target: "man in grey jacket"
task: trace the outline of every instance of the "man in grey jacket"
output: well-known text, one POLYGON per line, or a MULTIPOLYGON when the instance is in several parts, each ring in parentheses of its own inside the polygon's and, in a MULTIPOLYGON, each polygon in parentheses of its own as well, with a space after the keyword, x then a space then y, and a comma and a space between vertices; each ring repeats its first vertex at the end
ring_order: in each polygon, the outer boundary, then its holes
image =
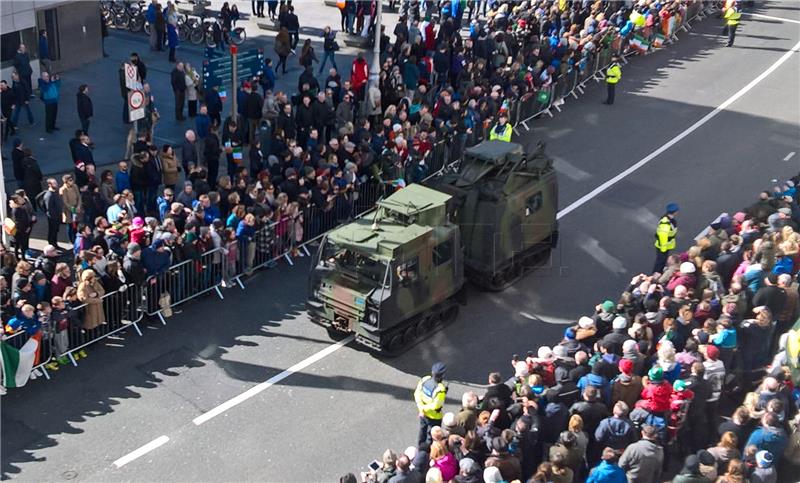
POLYGON ((660 478, 664 456, 663 448, 657 442, 657 429, 650 425, 644 425, 641 432, 642 438, 641 440, 628 446, 623 453, 619 462, 619 466, 625 470, 629 483, 647 483, 660 481, 660 478))

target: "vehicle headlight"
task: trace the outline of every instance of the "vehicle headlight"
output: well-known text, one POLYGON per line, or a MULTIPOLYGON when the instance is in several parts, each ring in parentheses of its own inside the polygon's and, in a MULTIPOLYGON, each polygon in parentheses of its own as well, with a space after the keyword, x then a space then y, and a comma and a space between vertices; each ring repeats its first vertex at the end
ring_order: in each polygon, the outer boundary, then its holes
POLYGON ((377 325, 378 319, 377 315, 375 312, 371 312, 368 316, 368 319, 371 325, 377 325))

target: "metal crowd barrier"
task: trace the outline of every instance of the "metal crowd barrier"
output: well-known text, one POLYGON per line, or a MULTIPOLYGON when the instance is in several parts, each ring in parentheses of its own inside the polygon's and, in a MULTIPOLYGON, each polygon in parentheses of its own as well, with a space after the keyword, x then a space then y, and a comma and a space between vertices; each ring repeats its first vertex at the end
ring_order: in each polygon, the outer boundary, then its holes
MULTIPOLYGON (((57 331, 57 327, 51 322, 43 324, 41 331, 41 342, 39 350, 39 363, 33 368, 40 370, 47 380, 51 377, 46 365, 55 360, 66 358, 73 366, 77 366, 77 359, 74 354, 99 341, 131 327, 142 337, 142 333, 137 324, 143 319, 142 302, 142 288, 135 285, 126 285, 118 290, 106 294, 101 298, 102 310, 101 325, 90 329, 85 328, 86 303, 68 307, 68 329, 63 331, 57 331)), ((30 338, 25 331, 19 331, 4 338, 4 342, 20 350, 30 338)))
POLYGON ((206 252, 196 258, 183 261, 172 266, 164 272, 149 278, 143 289, 146 315, 158 317, 162 324, 166 324, 164 311, 175 306, 214 290, 221 299, 225 299, 219 287, 223 283, 227 260, 225 256, 224 249, 220 247, 206 252))

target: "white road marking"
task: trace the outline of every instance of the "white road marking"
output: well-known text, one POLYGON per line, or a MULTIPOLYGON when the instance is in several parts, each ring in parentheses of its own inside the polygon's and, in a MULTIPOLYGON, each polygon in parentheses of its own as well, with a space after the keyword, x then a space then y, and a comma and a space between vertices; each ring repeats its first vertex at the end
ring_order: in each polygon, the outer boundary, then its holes
POLYGON ((795 151, 791 151, 787 156, 783 158, 783 161, 789 161, 796 153, 795 151))
POLYGON ((557 213, 557 219, 560 219, 593 199, 663 153, 715 117, 765 79, 790 58, 796 52, 800 49, 800 41, 788 51, 767 69, 745 86, 726 100, 712 111, 639 161, 564 208, 557 213))
POLYGON ((627 273, 622 261, 611 255, 610 253, 600 246, 599 240, 593 237, 585 236, 577 245, 601 265, 611 272, 620 275, 627 273))
POLYGON ((153 450, 163 445, 169 441, 169 437, 163 435, 113 462, 113 465, 120 468, 130 462, 135 460, 153 450))
POLYGON ((356 336, 352 335, 342 340, 329 346, 294 365, 282 372, 236 396, 194 419, 193 423, 198 426, 251 398, 267 389, 273 385, 300 371, 331 354, 354 340, 356 336))
POLYGON ((563 174, 574 181, 582 181, 591 178, 591 174, 570 163, 561 157, 553 156, 554 166, 559 173, 563 174))
POLYGON ((780 21, 784 22, 795 23, 800 24, 800 20, 789 19, 785 18, 766 15, 753 13, 743 12, 744 15, 749 15, 753 17, 768 19, 780 21))
POLYGON ((522 310, 519 315, 528 319, 540 322, 556 325, 571 325, 575 324, 575 320, 563 318, 548 317, 546 319, 536 314, 531 314, 522 310))

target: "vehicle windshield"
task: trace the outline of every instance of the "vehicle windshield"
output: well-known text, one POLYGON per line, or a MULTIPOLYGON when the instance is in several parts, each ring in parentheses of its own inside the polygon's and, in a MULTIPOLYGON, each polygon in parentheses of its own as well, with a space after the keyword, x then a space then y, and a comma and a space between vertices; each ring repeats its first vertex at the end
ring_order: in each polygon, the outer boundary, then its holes
POLYGON ((318 262, 319 266, 344 272, 368 279, 378 284, 382 285, 388 283, 386 275, 388 268, 387 264, 379 260, 372 259, 366 255, 350 249, 338 245, 326 238, 323 243, 321 251, 320 258, 318 262))

